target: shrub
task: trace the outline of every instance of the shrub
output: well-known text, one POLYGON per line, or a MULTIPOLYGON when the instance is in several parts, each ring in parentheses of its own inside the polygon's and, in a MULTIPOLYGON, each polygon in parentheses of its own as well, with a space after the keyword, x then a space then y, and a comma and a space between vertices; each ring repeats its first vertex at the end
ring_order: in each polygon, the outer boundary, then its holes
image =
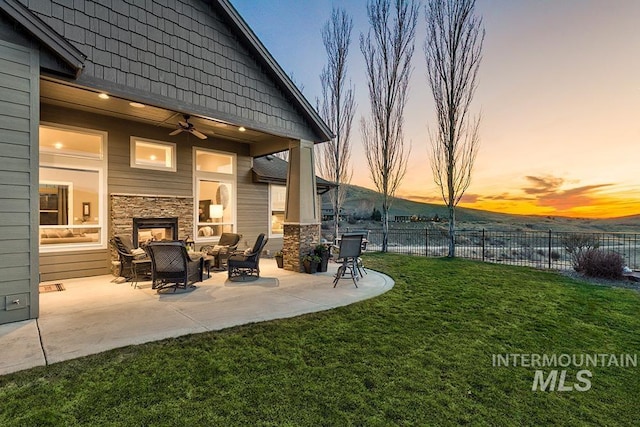
POLYGON ((315 246, 313 253, 321 257, 325 255, 326 254, 328 254, 329 250, 327 246, 323 244, 319 244, 315 246))
POLYGON ((310 253, 304 256, 303 256, 302 260, 303 262, 306 261, 319 263, 322 261, 320 257, 314 253, 312 252, 310 252, 310 253))
POLYGON ((570 256, 575 270, 578 271, 579 263, 583 255, 587 252, 599 248, 599 240, 597 236, 590 234, 580 234, 576 233, 567 235, 562 238, 562 243, 567 252, 570 256))
POLYGON ((585 251, 580 254, 577 259, 577 265, 574 267, 576 271, 580 272, 588 276, 593 277, 612 279, 618 279, 622 277, 624 262, 623 257, 618 253, 591 248, 585 251))

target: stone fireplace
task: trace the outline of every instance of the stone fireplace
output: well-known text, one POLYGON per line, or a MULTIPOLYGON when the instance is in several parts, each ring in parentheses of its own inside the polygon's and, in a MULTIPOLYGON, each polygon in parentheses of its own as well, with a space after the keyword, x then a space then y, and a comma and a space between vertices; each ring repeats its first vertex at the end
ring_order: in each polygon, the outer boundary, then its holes
MULTIPOLYGON (((110 237, 120 233, 131 236, 134 241, 139 237, 140 227, 136 233, 134 226, 134 219, 142 220, 142 230, 153 233, 155 229, 157 234, 161 230, 165 233, 171 233, 166 239, 179 239, 184 240, 193 236, 194 214, 193 197, 117 194, 110 194, 110 220, 111 226, 110 237), (175 225, 167 223, 175 219, 175 225), (163 224, 157 221, 164 220, 163 224)), ((114 251, 112 257, 117 260, 117 255, 114 251)))
POLYGON ((157 241, 168 240, 178 240, 178 217, 154 218, 149 218, 133 217, 133 232, 132 239, 134 247, 139 247, 140 243, 144 243, 153 240, 157 241))

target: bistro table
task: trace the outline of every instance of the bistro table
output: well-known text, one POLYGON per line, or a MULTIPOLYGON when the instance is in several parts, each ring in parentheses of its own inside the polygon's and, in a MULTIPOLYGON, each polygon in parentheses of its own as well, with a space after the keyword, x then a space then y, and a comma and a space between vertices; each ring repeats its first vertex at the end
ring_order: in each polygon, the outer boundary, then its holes
POLYGON ((189 251, 189 255, 192 260, 196 260, 200 258, 204 259, 203 260, 204 268, 206 268, 207 272, 207 278, 211 277, 210 273, 211 267, 212 262, 214 261, 214 257, 204 252, 189 251))

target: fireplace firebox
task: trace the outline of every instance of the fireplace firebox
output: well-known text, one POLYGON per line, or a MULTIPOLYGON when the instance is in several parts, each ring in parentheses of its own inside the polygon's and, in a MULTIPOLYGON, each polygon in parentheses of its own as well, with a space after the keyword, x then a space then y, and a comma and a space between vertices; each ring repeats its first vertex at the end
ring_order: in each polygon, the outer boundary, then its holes
POLYGON ((144 243, 149 241, 178 240, 178 217, 168 217, 166 218, 133 218, 133 243, 135 247, 139 247, 140 243, 144 243))

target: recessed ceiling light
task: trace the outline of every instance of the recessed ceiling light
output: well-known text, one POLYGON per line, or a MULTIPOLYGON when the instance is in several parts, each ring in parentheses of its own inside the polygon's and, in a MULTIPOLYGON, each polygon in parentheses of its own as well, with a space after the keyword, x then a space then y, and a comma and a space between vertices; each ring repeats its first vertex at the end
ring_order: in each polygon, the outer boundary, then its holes
POLYGON ((150 158, 150 159, 155 161, 157 158, 155 155, 151 155, 150 158))
POLYGON ((97 96, 101 99, 105 100, 109 99, 109 95, 105 93, 101 93, 97 96))
POLYGON ((55 143, 54 144, 54 148, 59 149, 63 148, 63 144, 61 142, 57 142, 55 143))
POLYGON ((237 129, 241 132, 245 132, 246 130, 246 128, 242 126, 241 126, 237 129))
POLYGON ((136 102, 130 102, 129 105, 136 108, 144 108, 145 106, 146 105, 136 102))

